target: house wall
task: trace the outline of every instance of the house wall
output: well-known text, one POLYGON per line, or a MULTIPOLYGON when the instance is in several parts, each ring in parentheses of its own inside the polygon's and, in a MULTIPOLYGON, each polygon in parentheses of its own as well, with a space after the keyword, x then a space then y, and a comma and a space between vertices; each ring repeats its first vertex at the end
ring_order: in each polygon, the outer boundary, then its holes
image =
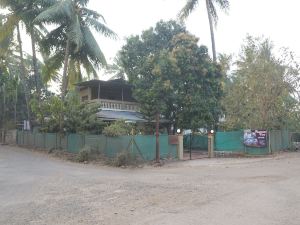
POLYGON ((89 100, 87 101, 91 100, 91 89, 88 87, 80 90, 79 89, 79 93, 81 101, 83 101, 86 96, 87 96, 87 99, 84 100, 89 100))

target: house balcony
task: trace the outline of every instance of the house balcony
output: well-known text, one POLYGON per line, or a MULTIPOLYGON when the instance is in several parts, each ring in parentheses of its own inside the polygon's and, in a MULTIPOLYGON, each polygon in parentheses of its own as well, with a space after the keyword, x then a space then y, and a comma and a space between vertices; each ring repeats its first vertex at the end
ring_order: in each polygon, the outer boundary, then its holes
POLYGON ((132 111, 138 112, 139 111, 139 107, 138 103, 134 102, 122 101, 113 100, 105 99, 92 99, 94 100, 90 100, 90 102, 95 103, 97 103, 101 105, 101 109, 121 110, 132 111))

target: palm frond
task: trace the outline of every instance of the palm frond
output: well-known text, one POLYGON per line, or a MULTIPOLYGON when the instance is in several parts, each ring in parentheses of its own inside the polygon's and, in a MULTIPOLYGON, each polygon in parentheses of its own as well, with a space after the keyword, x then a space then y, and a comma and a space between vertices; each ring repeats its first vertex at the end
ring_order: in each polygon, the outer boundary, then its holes
POLYGON ((80 68, 80 65, 76 60, 72 59, 69 61, 68 72, 68 87, 71 89, 73 89, 74 85, 75 84, 81 81, 82 81, 82 76, 80 68))
POLYGON ((96 11, 88 9, 89 8, 82 7, 81 10, 82 15, 87 17, 91 17, 92 18, 97 19, 101 18, 104 23, 106 23, 105 18, 100 14, 96 11))
POLYGON ((81 27, 78 15, 76 14, 72 16, 74 17, 73 18, 70 26, 68 27, 67 34, 68 37, 71 42, 72 43, 76 45, 75 52, 76 52, 81 48, 83 41, 83 35, 81 29, 81 27))
POLYGON ((86 6, 88 4, 89 0, 75 0, 76 3, 82 6, 86 6))
POLYGON ((64 58, 64 53, 62 52, 57 52, 57 53, 46 60, 44 65, 42 69, 42 80, 46 83, 47 83, 51 80, 56 80, 58 76, 58 72, 61 67, 62 67, 62 63, 64 58))
POLYGON ((89 61, 88 57, 83 57, 85 58, 81 58, 81 64, 83 67, 88 77, 89 80, 91 78, 91 74, 95 80, 96 79, 98 78, 97 72, 90 61, 89 61))
POLYGON ((181 21, 185 20, 196 7, 198 4, 198 0, 187 0, 187 1, 186 5, 182 8, 178 15, 178 17, 181 21))
POLYGON ((44 54, 49 55, 50 55, 52 49, 59 49, 63 46, 65 46, 66 37, 65 34, 64 29, 65 29, 64 25, 61 25, 47 34, 41 42, 41 49, 44 54))
POLYGON ((105 66, 107 65, 105 57, 99 46, 92 33, 88 27, 83 27, 83 31, 84 37, 85 46, 83 47, 87 48, 84 50, 87 51, 89 53, 88 55, 91 60, 93 60, 94 63, 96 67, 99 67, 99 65, 105 66))
POLYGON ((11 14, 6 18, 6 22, 2 25, 0 27, 0 42, 1 42, 5 39, 10 35, 12 34, 15 29, 17 24, 19 23, 20 19, 16 14, 11 14))
POLYGON ((214 0, 214 2, 218 5, 220 9, 226 12, 229 10, 230 6, 230 2, 227 0, 214 0))
POLYGON ((34 20, 33 22, 36 23, 42 22, 49 23, 61 23, 63 19, 64 20, 71 20, 73 16, 73 13, 72 0, 65 0, 63 1, 59 1, 55 4, 48 8, 37 16, 34 20))
POLYGON ((102 23, 101 23, 95 19, 93 18, 87 17, 85 21, 87 25, 92 27, 93 28, 98 32, 105 36, 106 37, 114 38, 115 39, 117 38, 117 34, 105 25, 102 23))

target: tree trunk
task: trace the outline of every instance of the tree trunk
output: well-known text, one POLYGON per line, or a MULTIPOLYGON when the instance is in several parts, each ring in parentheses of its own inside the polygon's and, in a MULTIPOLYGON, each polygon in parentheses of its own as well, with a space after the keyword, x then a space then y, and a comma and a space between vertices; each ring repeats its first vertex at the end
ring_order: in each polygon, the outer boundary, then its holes
POLYGON ((160 163, 160 153, 159 138, 159 114, 157 111, 156 116, 156 163, 160 163))
POLYGON ((27 109, 27 119, 29 122, 29 126, 31 130, 31 123, 30 118, 31 120, 30 108, 29 104, 30 96, 26 79, 26 71, 23 54, 21 37, 20 32, 19 24, 17 24, 17 36, 19 47, 20 61, 21 59, 20 68, 21 72, 20 75, 20 79, 24 90, 25 96, 26 105, 27 109))
POLYGON ((68 64, 70 48, 70 42, 68 38, 67 40, 65 52, 64 61, 63 75, 62 80, 61 97, 61 98, 64 103, 66 93, 67 91, 67 78, 68 64))
POLYGON ((2 144, 5 144, 6 140, 6 93, 5 82, 2 87, 3 95, 3 103, 2 118, 2 144))
MULTIPOLYGON (((68 64, 69 58, 70 46, 70 42, 68 38, 67 40, 66 47, 65 51, 64 62, 63 74, 62 79, 61 96, 62 104, 64 104, 66 92, 67 92, 67 78, 68 64)), ((60 128, 59 148, 61 148, 61 140, 63 133, 63 129, 64 115, 63 110, 60 114, 59 122, 60 128)))
POLYGON ((34 28, 32 28, 30 33, 32 46, 32 59, 34 75, 35 80, 35 84, 37 96, 38 102, 40 102, 41 92, 40 88, 39 87, 39 83, 38 83, 40 79, 38 70, 37 65, 36 48, 36 43, 34 33, 34 28))
POLYGON ((210 29, 211 39, 212 48, 213 58, 213 62, 216 62, 217 59, 216 54, 215 40, 214 33, 214 28, 213 23, 212 16, 209 9, 209 1, 211 0, 206 0, 206 5, 207 11, 209 22, 210 29))
POLYGON ((16 84, 15 98, 14 107, 14 121, 16 127, 17 125, 17 109, 18 95, 18 84, 16 84))

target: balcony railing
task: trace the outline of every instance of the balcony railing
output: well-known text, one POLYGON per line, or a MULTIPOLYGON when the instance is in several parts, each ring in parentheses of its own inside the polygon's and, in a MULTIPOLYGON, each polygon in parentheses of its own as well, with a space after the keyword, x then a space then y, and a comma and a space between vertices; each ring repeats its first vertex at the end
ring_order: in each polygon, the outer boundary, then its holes
POLYGON ((135 111, 139 111, 139 108, 138 103, 133 102, 121 101, 112 100, 104 99, 94 99, 89 102, 101 103, 100 104, 102 109, 109 109, 120 110, 135 111))

